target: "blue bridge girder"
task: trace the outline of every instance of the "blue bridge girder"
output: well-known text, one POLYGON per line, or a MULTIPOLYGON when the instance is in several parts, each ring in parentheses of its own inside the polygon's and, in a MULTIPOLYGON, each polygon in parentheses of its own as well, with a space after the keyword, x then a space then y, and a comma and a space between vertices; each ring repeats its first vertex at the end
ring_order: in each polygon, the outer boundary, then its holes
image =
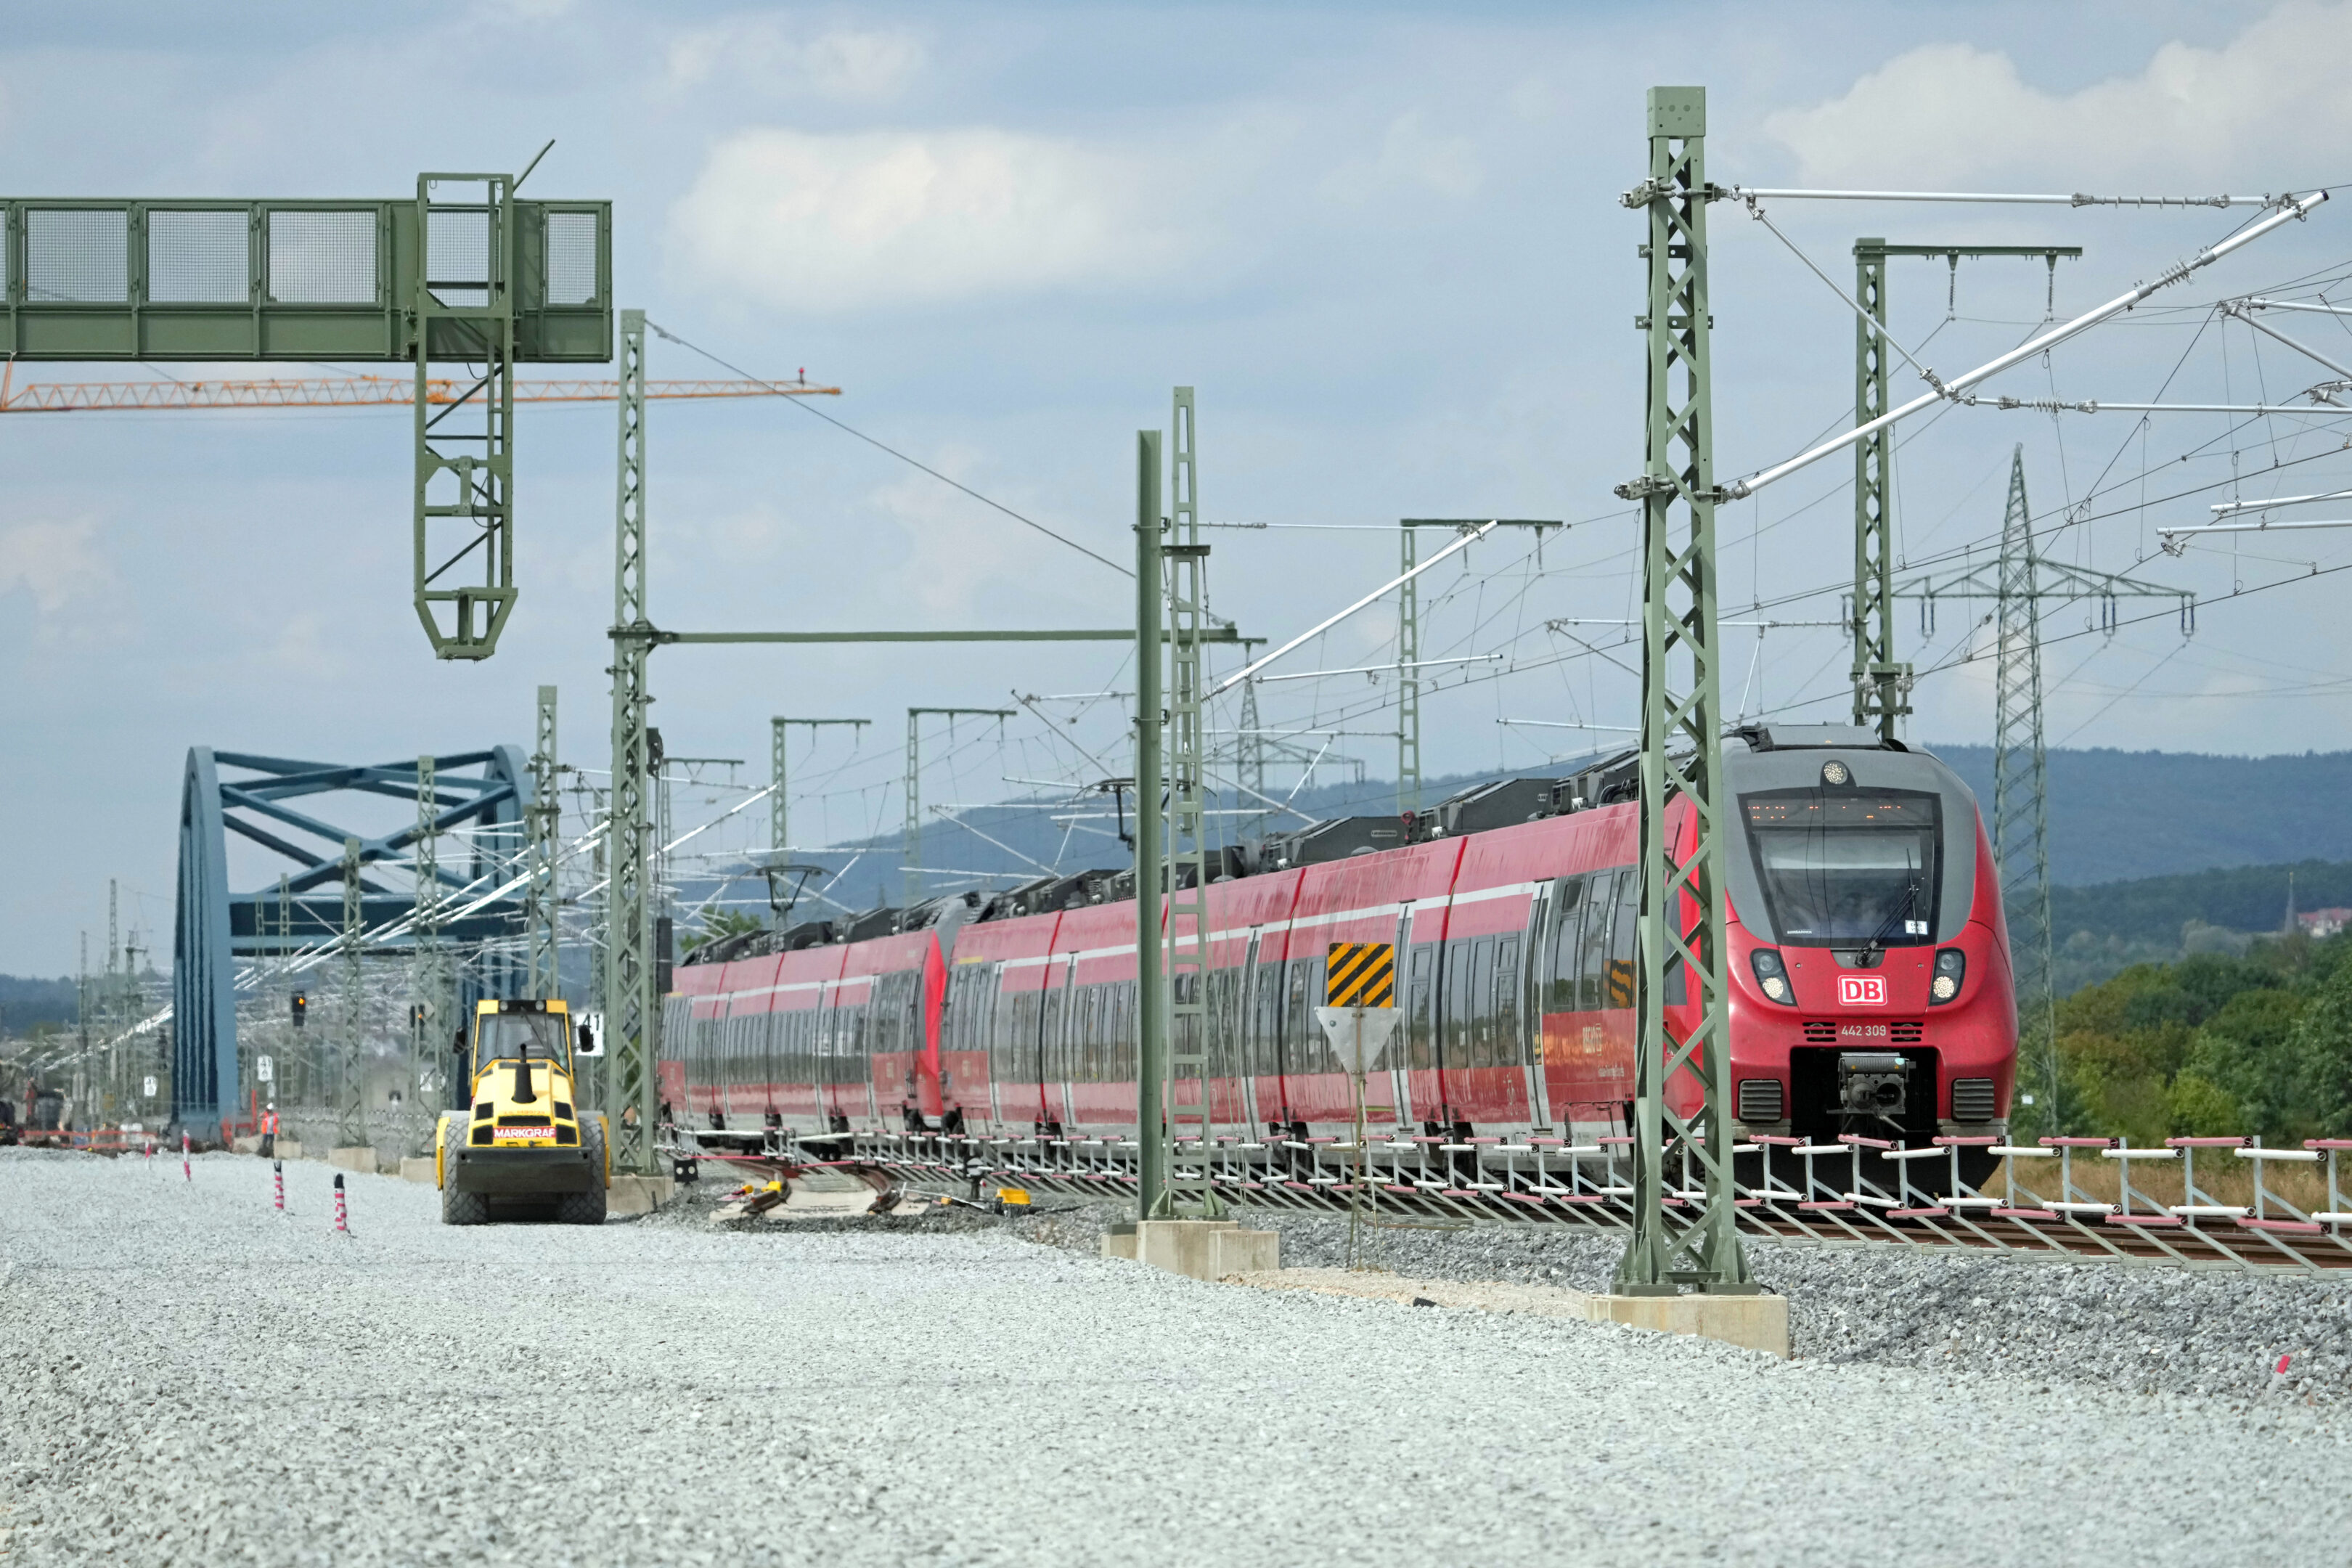
MULTIPOLYGON (((180 813, 173 975, 173 1122, 208 1139, 240 1110, 236 1005, 238 962, 316 949, 341 936, 343 842, 356 837, 362 866, 393 862, 404 869, 418 834, 413 809, 417 789, 416 762, 348 765, 195 747, 188 752, 180 813), (412 806, 402 828, 384 834, 350 828, 288 803, 338 793, 397 798, 412 806), (241 893, 229 887, 226 852, 230 833, 288 861, 283 931, 278 881, 241 893), (223 779, 223 769, 248 776, 223 779)), ((446 900, 471 888, 458 907, 474 904, 519 870, 535 786, 524 749, 505 745, 436 757, 435 820, 440 832, 468 828, 472 853, 439 856, 436 878, 446 900)), ((461 943, 524 934, 526 907, 510 893, 442 922, 443 940, 461 943)), ((362 874, 362 928, 378 932, 414 913, 413 895, 362 874)), ((371 953, 405 952, 414 945, 405 934, 370 942, 371 953)), ((489 989, 509 989, 519 973, 489 989)))

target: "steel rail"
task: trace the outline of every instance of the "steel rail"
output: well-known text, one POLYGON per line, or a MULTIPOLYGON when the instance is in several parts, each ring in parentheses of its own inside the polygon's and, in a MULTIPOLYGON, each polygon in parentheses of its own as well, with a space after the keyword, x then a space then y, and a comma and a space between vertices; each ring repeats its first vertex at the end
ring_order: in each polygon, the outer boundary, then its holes
MULTIPOLYGON (((2118 1220, 2078 1202, 2074 1209, 2044 1206, 1990 1210, 1997 1199, 1973 1191, 1903 1208, 1901 1198, 1867 1189, 1824 1200, 1792 1188, 1761 1193, 1741 1186, 1739 1221, 1743 1235, 1784 1243, 2014 1254, 2261 1273, 2316 1274, 2352 1270, 2352 1213, 2316 1222, 2261 1188, 2262 1194, 2294 1218, 2132 1213, 2118 1220)), ((1406 1145, 1372 1140, 1371 1150, 1414 1151, 1417 1170, 1445 1172, 1448 1180, 1407 1187, 1395 1179, 1407 1168, 1400 1162, 1373 1169, 1381 1215, 1399 1224, 1461 1227, 1514 1226, 1621 1236, 1633 1226, 1613 1155, 1597 1182, 1588 1158, 1538 1170, 1568 1180, 1538 1191, 1486 1179, 1511 1170, 1480 1163, 1472 1172, 1426 1162, 1433 1146, 1458 1153, 1469 1146, 1418 1137, 1406 1145)), ((899 1173, 909 1188, 937 1192, 992 1182, 1081 1197, 1125 1197, 1136 1179, 1118 1162, 1136 1144, 1127 1139, 908 1132, 845 1134, 858 1158, 899 1173)), ((1218 1141, 1226 1163, 1215 1182, 1232 1205, 1310 1215, 1345 1216, 1353 1166, 1325 1163, 1355 1151, 1339 1141, 1307 1143, 1270 1137, 1257 1142, 1218 1141)), ((2337 1190, 2334 1161, 2352 1142, 2337 1141, 2313 1151, 2249 1149, 2262 1158, 2329 1162, 2331 1193, 2337 1190)), ((765 1131, 677 1134, 695 1140, 784 1136, 765 1131)), ((1478 1155, 1542 1153, 1528 1146, 1480 1145, 1478 1155)), ((2123 1148, 2113 1153, 2159 1160, 2173 1150, 2123 1148)), ((1809 1191, 1837 1191, 1809 1177, 1809 1191)))

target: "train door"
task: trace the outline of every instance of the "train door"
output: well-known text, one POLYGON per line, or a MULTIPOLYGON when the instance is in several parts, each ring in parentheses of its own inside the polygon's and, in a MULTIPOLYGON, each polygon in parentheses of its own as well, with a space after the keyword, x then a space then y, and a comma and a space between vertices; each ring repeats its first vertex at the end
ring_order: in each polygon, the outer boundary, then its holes
POLYGON ((1622 1116, 1630 1130, 1638 1024, 1638 915, 1642 891, 1642 872, 1638 867, 1628 867, 1617 872, 1615 910, 1605 965, 1603 1005, 1603 1037, 1607 1052, 1604 1072, 1611 1081, 1623 1084, 1622 1116))
POLYGON ((991 1076, 993 1097, 992 1110, 999 1130, 1024 1131, 1044 1124, 1044 1068, 1041 1058, 1041 1015, 1050 971, 1046 961, 1024 961, 1005 965, 1002 972, 1003 994, 996 998, 991 1037, 991 1076))
POLYGON ((781 1114, 778 1086, 782 1016, 775 1010, 780 1005, 781 994, 772 994, 766 1000, 769 1010, 760 1015, 757 1020, 759 1044, 758 1096, 763 1123, 772 1126, 779 1124, 781 1114))
POLYGON ((1285 968, 1282 959, 1266 955, 1263 942, 1254 946, 1249 1007, 1249 1053, 1256 1124, 1276 1131, 1288 1120, 1281 1074, 1281 1043, 1285 968))
POLYGON ((1394 1002, 1402 1012, 1399 1026, 1379 1058, 1385 1066, 1367 1078, 1367 1126, 1385 1125, 1409 1126, 1413 1119, 1410 1065, 1411 973, 1410 935, 1412 906, 1409 900, 1401 908, 1393 942, 1401 976, 1394 1002))
POLYGON ((836 980, 820 980, 809 1025, 809 1065, 815 1105, 815 1116, 821 1127, 830 1127, 835 1111, 832 1062, 835 1052, 835 1037, 837 1022, 834 1000, 840 984, 836 980))
POLYGON ((1240 1104, 1240 1120, 1254 1130, 1265 1126, 1256 1075, 1258 1059, 1256 990, 1262 928, 1251 927, 1248 931, 1240 965, 1231 973, 1232 1005, 1229 1047, 1240 1104))
POLYGON ((1470 1037, 1475 1011, 1474 979, 1477 972, 1475 939, 1450 939, 1442 945, 1437 999, 1436 1069, 1440 1108, 1439 1121, 1448 1127, 1467 1118, 1467 1069, 1471 1056, 1470 1037))
POLYGON ((1292 956, 1287 963, 1277 1047, 1277 1058, 1286 1120, 1303 1127, 1312 1110, 1307 1100, 1307 1079, 1316 1067, 1316 1035, 1320 1033, 1311 1010, 1321 1001, 1320 977, 1323 960, 1319 957, 1292 956))
POLYGON ((1549 1132, 1553 1126, 1544 1066, 1542 1016, 1557 884, 1549 882, 1540 886, 1533 896, 1520 949, 1522 955, 1515 988, 1517 1025, 1512 1047, 1521 1065, 1531 1124, 1549 1132))
POLYGON ((824 1021, 824 984, 798 987, 778 997, 789 1009, 778 1015, 780 1043, 775 1071, 778 1079, 777 1109, 783 1114, 802 1121, 822 1118, 821 1075, 818 1069, 818 1037, 824 1021))
POLYGON ((1516 1048, 1520 932, 1511 931, 1447 941, 1440 1039, 1441 1078, 1448 1121, 1458 1125, 1520 1125, 1528 1117, 1525 1083, 1516 1048))
POLYGON ((1071 984, 1076 966, 1076 955, 1056 955, 1049 960, 1039 1016, 1039 1058, 1045 1132, 1058 1136, 1070 1119, 1068 1090, 1071 1073, 1068 1017, 1071 984))
POLYGON ((740 1074, 740 1039, 743 1026, 734 1010, 743 999, 729 995, 721 1000, 720 1014, 714 1026, 713 1097, 709 1120, 713 1129, 727 1126, 727 1116, 733 1110, 740 1074))
POLYGON ((923 973, 919 968, 891 974, 890 1007, 894 1037, 891 1047, 897 1058, 892 1088, 898 1105, 900 1121, 911 1130, 924 1130, 920 1078, 924 1061, 923 973))
POLYGON ((986 1046, 992 1025, 992 1012, 1000 983, 1001 966, 992 961, 960 963, 951 971, 940 1026, 940 1080, 943 1117, 955 1124, 983 1112, 992 1122, 999 1117, 993 1077, 989 1071, 986 1046))
POLYGON ((1404 1102, 1413 1119, 1432 1128, 1445 1119, 1438 1065, 1438 1022, 1441 995, 1443 946, 1433 940, 1408 947, 1406 955, 1404 1068, 1408 1089, 1404 1102))

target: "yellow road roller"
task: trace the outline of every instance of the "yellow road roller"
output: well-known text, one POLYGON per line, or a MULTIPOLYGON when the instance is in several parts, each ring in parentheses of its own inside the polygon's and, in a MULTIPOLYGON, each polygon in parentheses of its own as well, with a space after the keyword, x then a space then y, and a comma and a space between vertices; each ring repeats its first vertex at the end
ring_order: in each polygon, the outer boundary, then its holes
MULTIPOLYGON (((492 1203, 550 1207, 561 1223, 595 1225, 605 1220, 610 1176, 608 1130, 601 1113, 583 1112, 574 1098, 573 1038, 567 1005, 560 1000, 484 1000, 478 1005, 470 1037, 459 1031, 451 1083, 467 1086, 468 1107, 442 1114, 436 1140, 436 1170, 445 1225, 478 1225, 490 1219, 492 1203)), ((579 1047, 589 1049, 583 1025, 579 1047)))

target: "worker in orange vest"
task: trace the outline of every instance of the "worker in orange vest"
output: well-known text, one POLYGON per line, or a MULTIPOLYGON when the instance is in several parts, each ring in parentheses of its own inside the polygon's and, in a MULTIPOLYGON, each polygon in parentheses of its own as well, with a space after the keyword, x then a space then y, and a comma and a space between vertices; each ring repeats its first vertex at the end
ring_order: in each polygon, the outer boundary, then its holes
POLYGON ((275 1157, 275 1142, 278 1129, 278 1118, 272 1101, 265 1110, 260 1121, 260 1157, 267 1159, 275 1157))

